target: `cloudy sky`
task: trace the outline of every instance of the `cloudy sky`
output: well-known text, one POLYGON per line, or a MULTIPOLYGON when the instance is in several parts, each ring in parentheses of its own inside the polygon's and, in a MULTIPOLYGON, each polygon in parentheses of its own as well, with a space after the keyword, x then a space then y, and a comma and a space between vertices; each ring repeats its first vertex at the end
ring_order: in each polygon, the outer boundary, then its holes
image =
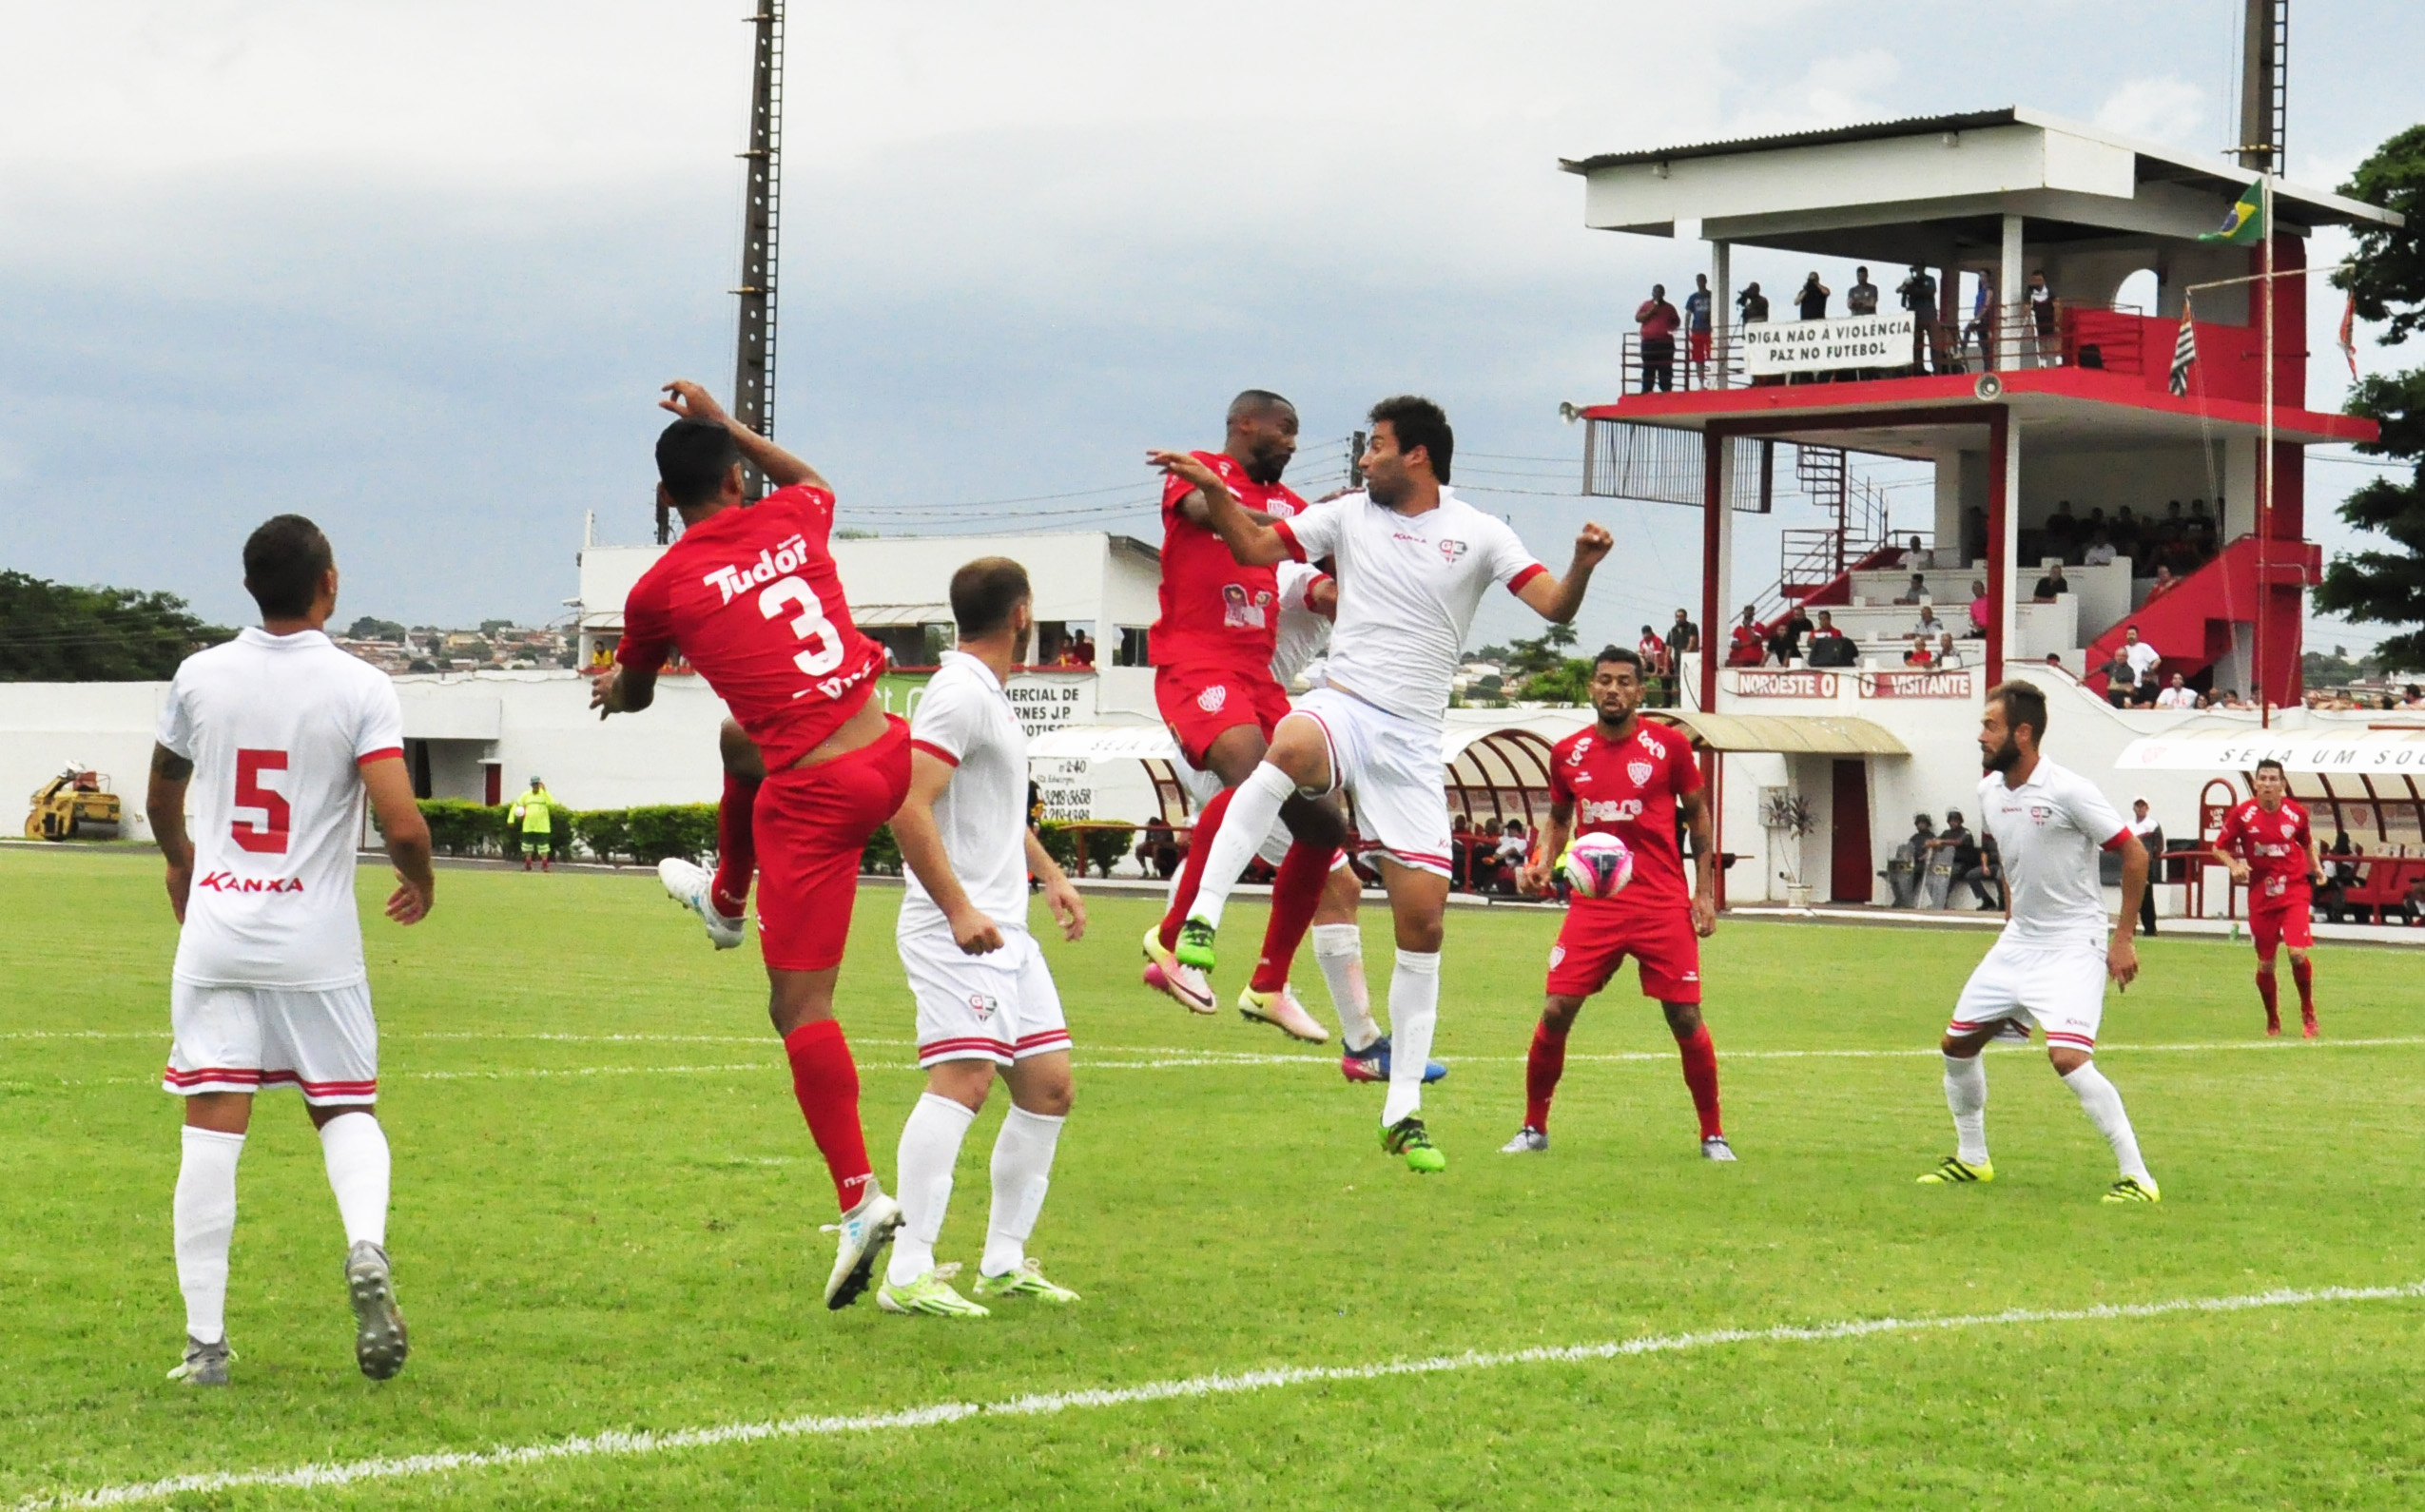
MULTIPOLYGON (((777 433, 839 482, 847 522, 890 532, 1048 524, 1153 532, 1144 445, 1215 443, 1226 396, 1250 382, 1293 395, 1312 443, 1344 436, 1379 394, 1413 388, 1442 399, 1459 426, 1461 491, 1508 516, 1549 557, 1587 515, 1619 529, 1629 548, 1584 614, 1586 638, 1612 636, 1697 595, 1698 533, 1690 511, 1571 498, 1580 438, 1556 405, 1613 397, 1624 319, 1652 279, 1688 285, 1701 247, 1582 230, 1580 181, 1555 170, 1559 156, 2017 102, 2207 151, 2229 144, 2238 0, 1947 5, 1731 0, 1665 4, 968 4, 792 3, 777 433)), ((173 590, 223 621, 246 617, 235 552, 260 517, 299 509, 330 528, 347 570, 346 611, 415 621, 545 620, 572 591, 585 511, 607 541, 646 538, 655 385, 679 374, 728 388, 748 37, 737 0, 187 1, 75 7, 0 1, 0 565, 62 579, 173 590)), ((2357 1, 2300 11, 2292 48, 2291 174, 2328 184, 2415 115, 2425 10, 2357 1)), ((2318 464, 2310 498, 2336 499, 2365 469, 2318 464)), ((2318 359, 2309 402, 2337 407, 2345 369, 2318 359)), ((1332 448, 1300 462, 1307 479, 1337 470, 1332 448)), ((1747 548, 1742 591, 1774 569, 1747 548)), ((2338 317, 2337 298, 2318 287, 2315 328, 2338 317)), ((1496 605, 1485 636, 1523 628, 1496 605)), ((1743 276, 1791 281, 1753 255, 1743 276)))

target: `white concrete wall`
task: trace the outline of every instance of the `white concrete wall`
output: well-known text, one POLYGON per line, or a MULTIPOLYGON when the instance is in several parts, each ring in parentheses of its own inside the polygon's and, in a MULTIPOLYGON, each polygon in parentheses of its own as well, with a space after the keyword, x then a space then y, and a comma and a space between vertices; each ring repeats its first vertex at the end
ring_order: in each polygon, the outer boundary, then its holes
POLYGON ((0 802, 12 802, 5 833, 19 834, 30 796, 70 762, 106 775, 122 803, 123 837, 148 839, 151 834, 142 810, 151 751, 169 686, 166 682, 94 684, 0 683, 0 802))

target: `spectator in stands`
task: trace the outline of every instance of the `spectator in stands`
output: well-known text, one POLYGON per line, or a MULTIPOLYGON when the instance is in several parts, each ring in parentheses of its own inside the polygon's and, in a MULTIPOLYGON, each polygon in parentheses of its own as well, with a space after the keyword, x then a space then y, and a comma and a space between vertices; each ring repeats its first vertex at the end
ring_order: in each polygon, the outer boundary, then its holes
POLYGON ((2169 566, 2158 565, 2154 580, 2145 598, 2142 603, 2143 608, 2178 586, 2180 580, 2175 577, 2169 566))
POLYGON ((1906 550, 1899 556, 1898 566, 1916 572, 1929 565, 1929 553, 1916 533, 1910 537, 1906 550))
POLYGON ((2060 359, 2060 347, 2056 336, 2056 303, 2043 270, 2030 272, 2026 288, 2025 298, 2029 309, 2035 339, 2034 363, 2041 366, 2055 365, 2060 359))
POLYGON ((2079 548, 2081 524, 2073 514, 2070 500, 2060 500, 2054 513, 2049 516, 2043 530, 2049 545, 2068 562, 2079 548))
POLYGON ((2141 523, 2134 515, 2128 504, 2118 508, 2110 532, 2118 554, 2133 556, 2135 563, 2144 556, 2146 543, 2141 523))
POLYGON ((1939 317, 1937 281, 1921 264, 1913 263, 1896 292, 1903 307, 1912 313, 1914 321, 1914 348, 1911 365, 1914 371, 1941 369, 1943 357, 1937 335, 1939 317))
POLYGON ((2001 908, 2001 896, 1991 896, 1989 886, 1995 880, 1983 864, 1984 855, 1976 838, 1968 830, 1960 810, 1948 810, 1945 827, 1930 843, 1930 852, 1941 853, 1950 863, 1951 883, 1970 885, 1980 909, 2001 908))
POLYGON ((1911 649, 1905 653, 1904 665, 1909 668, 1923 669, 1931 669, 1935 663, 1930 638, 1924 633, 1913 633, 1911 649))
POLYGON ((1641 659, 1646 684, 1646 701, 1653 707, 1670 707, 1666 698, 1670 669, 1666 643, 1652 626, 1644 624, 1635 650, 1641 659))
POLYGON ((1747 604, 1742 610, 1740 622, 1732 630, 1726 664, 1731 668, 1755 668, 1762 665, 1766 654, 1765 638, 1756 620, 1755 607, 1747 604))
POLYGON ((2405 710, 2425 708, 2425 687, 2412 683, 2404 686, 2404 696, 2400 708, 2405 710))
POLYGON ((1915 815, 1915 832, 1895 847, 1890 858, 1886 874, 1892 895, 1892 907, 1912 908, 1917 902, 1934 833, 1932 817, 1924 812, 1915 815))
POLYGON ((1736 298, 1740 322, 1745 324, 1766 322, 1770 318, 1770 306, 1756 280, 1747 283, 1744 289, 1736 298))
POLYGON ((2102 526, 2091 531, 2090 543, 2084 552, 2082 561, 2084 566, 2092 567, 2106 566, 2114 563, 2119 553, 2112 543, 2110 533, 2102 526))
POLYGON ((1925 603, 1920 607, 1920 616, 1912 633, 1932 640, 1947 634, 1945 628, 1935 615, 1932 606, 1925 603))
POLYGON ((1963 665, 1961 656, 1952 634, 1949 631, 1939 635, 1935 650, 1936 663, 1939 669, 1955 669, 1963 665))
POLYGON ((1797 600, 1770 634, 1769 649, 1779 666, 1789 666, 1803 655, 1803 639, 1814 632, 1813 623, 1797 600))
POLYGON ((2196 693, 2187 688, 2183 674, 2177 672, 2172 674, 2167 684, 2159 693, 2155 701, 2156 707, 2163 708, 2194 708, 2196 705, 2196 693))
POLYGON ((1818 270, 1811 270, 1795 298, 1800 319, 1806 320, 1825 320, 1827 316, 1827 303, 1832 291, 1823 283, 1818 270))
POLYGON ((1686 610, 1679 608, 1674 612, 1674 619, 1666 637, 1671 664, 1680 675, 1687 657, 1698 654, 1701 648, 1699 628, 1689 619, 1686 610))
POLYGON ((1869 267, 1856 266, 1855 281, 1847 290, 1847 311, 1852 317, 1876 314, 1879 296, 1878 288, 1871 280, 1869 267))
POLYGON ((1842 638, 1843 632, 1833 625, 1832 612, 1822 609, 1818 613, 1816 622, 1811 631, 1811 639, 1814 646, 1821 639, 1842 638))
POLYGON ((1494 856, 1497 869, 1493 882, 1498 890, 1512 896, 1516 890, 1515 884, 1517 873, 1528 861, 1530 847, 1529 841, 1522 822, 1511 819, 1504 823, 1502 836, 1494 856))
POLYGON ((1639 331, 1642 370, 1640 392, 1672 391, 1675 352, 1674 335, 1683 322, 1675 306, 1667 301, 1663 285, 1655 284, 1650 297, 1639 306, 1635 316, 1639 331))
POLYGON ((1853 667, 1859 658, 1856 644, 1833 625, 1830 611, 1822 610, 1812 631, 1806 654, 1809 664, 1814 667, 1847 668, 1853 667))
POLYGON ((1696 290, 1687 296, 1683 308, 1686 323, 1689 382, 1695 386, 1708 388, 1708 372, 1713 338, 1713 298, 1706 274, 1696 274, 1696 290))
POLYGON ((1908 607, 1916 606, 1928 601, 1930 594, 1924 574, 1914 572, 1911 576, 1911 582, 1904 594, 1892 601, 1896 607, 1908 607))
POLYGON ((2106 700, 2115 708, 2129 708, 2136 691, 2137 673, 2127 656, 2118 649, 2108 665, 2103 669, 2107 678, 2106 700))
POLYGON ((1969 638, 1983 638, 1986 634, 1991 612, 1985 581, 1973 580, 1971 587, 1971 598, 1968 612, 1969 628, 1966 633, 1969 638))
POLYGON ((1996 294, 1991 276, 1983 271, 1977 275, 1971 317, 1965 330, 1965 342, 1975 343, 1983 368, 1995 366, 1996 294))
POLYGON ((2126 627, 2121 653, 2133 669, 2134 682, 2152 690, 2156 686, 2153 675, 2163 659, 2157 649, 2142 639, 2137 626, 2126 627))
POLYGON ((1082 630, 1075 633, 1067 652, 1072 665, 1084 668, 1093 668, 1096 662, 1096 650, 1095 643, 1082 630))
POLYGON ((1181 859, 1174 829, 1163 817, 1156 815, 1144 824, 1135 854, 1146 875, 1167 881, 1176 874, 1181 859))
POLYGON ((1461 812, 1451 816, 1451 843, 1450 857, 1452 888, 1461 891, 1472 891, 1472 858, 1476 839, 1468 817, 1461 812))
POLYGON ((2032 603, 2054 604, 2060 594, 2071 591, 2064 575, 2063 564, 2058 561, 2048 565, 2047 571, 2035 584, 2032 592, 2032 603))

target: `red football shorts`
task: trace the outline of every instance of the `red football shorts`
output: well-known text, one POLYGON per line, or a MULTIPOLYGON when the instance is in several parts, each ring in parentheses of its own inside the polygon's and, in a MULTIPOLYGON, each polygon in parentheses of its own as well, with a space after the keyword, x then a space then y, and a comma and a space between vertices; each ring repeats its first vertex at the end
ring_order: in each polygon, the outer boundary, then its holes
POLYGON ((2269 906, 2252 906, 2249 921, 2257 955, 2260 960, 2271 961, 2281 944, 2299 951, 2312 948, 2314 941, 2309 898, 2302 889, 2269 906))
POLYGON ((1545 991, 1552 996, 1585 998, 1600 993, 1629 955, 1637 960, 1642 996, 1664 1002, 1699 1003, 1701 997, 1698 941, 1686 905, 1643 906, 1578 898, 1572 904, 1550 955, 1545 991))
POLYGON ((1157 709, 1178 742, 1187 763, 1200 770, 1208 769, 1207 756, 1211 745, 1226 730, 1245 724, 1257 727, 1268 741, 1291 708, 1287 693, 1264 668, 1243 670, 1212 667, 1173 666, 1156 668, 1154 686, 1157 709))
POLYGON ((820 972, 839 965, 844 954, 864 847, 874 832, 890 819, 907 795, 911 770, 908 725, 888 715, 885 733, 867 746, 818 766, 772 771, 761 785, 752 814, 759 871, 758 908, 762 954, 769 969, 820 972))

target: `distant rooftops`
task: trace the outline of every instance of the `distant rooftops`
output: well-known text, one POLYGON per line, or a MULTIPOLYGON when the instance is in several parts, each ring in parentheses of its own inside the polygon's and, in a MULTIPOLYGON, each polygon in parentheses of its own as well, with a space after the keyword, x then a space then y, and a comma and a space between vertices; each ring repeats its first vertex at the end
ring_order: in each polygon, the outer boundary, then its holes
MULTIPOLYGON (((1586 223, 1598 228, 1673 236, 1683 222, 1707 238, 1847 255, 1927 255, 1918 245, 1890 252, 1873 234, 1878 228, 1935 226, 1963 240, 2007 213, 2027 218, 2031 242, 2118 236, 2175 241, 2210 230, 2257 175, 2217 156, 2204 157, 2019 107, 1563 159, 1561 167, 1586 178, 1586 223)), ((2363 222, 2397 225, 2400 216, 2334 193, 2277 180, 2275 211, 2284 231, 2363 222)))

